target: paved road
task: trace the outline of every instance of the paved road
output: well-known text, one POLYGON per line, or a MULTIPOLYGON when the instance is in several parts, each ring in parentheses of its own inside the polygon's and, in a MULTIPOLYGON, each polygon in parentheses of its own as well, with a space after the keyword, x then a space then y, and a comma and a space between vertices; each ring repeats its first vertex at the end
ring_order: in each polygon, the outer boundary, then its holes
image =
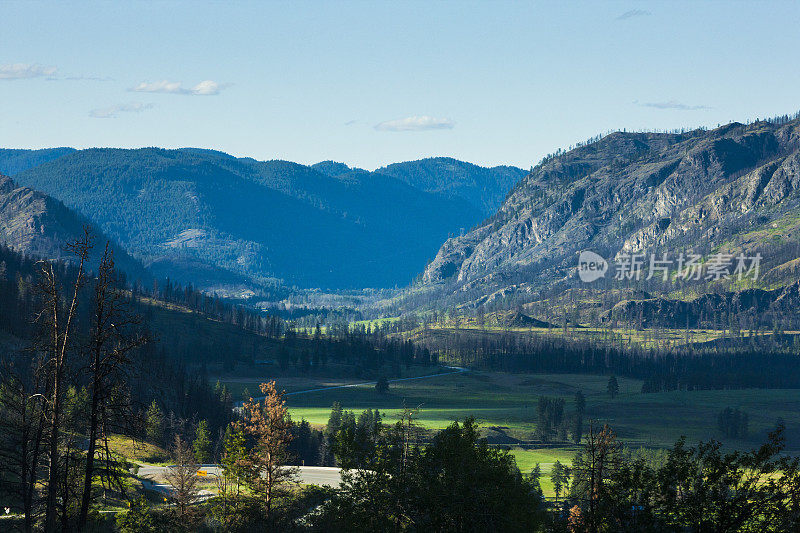
MULTIPOLYGON (((311 484, 334 487, 338 487, 341 482, 341 470, 335 467, 301 466, 297 467, 298 471, 297 481, 302 484, 311 484)), ((169 467, 149 465, 141 465, 138 471, 139 476, 145 478, 155 478, 161 480, 169 467)), ((157 483, 155 479, 144 479, 142 483, 144 488, 168 495, 172 489, 170 485, 163 483, 157 483)), ((199 465, 198 470, 206 471, 210 477, 220 475, 222 468, 218 465, 199 465)), ((205 490, 200 492, 200 499, 208 498, 214 494, 210 491, 205 490)))

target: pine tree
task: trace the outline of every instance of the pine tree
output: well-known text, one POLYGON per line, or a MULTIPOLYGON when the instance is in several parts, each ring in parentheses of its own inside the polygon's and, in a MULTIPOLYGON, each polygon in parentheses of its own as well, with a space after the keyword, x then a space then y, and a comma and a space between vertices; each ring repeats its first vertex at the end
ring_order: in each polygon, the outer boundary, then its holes
POLYGON ((562 492, 566 493, 569 489, 570 469, 557 460, 554 465, 551 471, 551 479, 556 497, 557 502, 562 492))
POLYGON ((147 440, 156 444, 160 444, 163 442, 165 426, 165 419, 162 411, 155 400, 153 400, 148 409, 146 414, 145 431, 147 440))
POLYGON ((246 462, 247 480, 251 490, 262 499, 266 520, 272 523, 274 499, 280 494, 282 485, 293 480, 296 474, 296 469, 285 466, 289 458, 288 446, 292 436, 290 432, 291 423, 282 393, 276 389, 275 382, 271 381, 260 385, 261 392, 264 396, 263 400, 245 402, 242 408, 244 431, 254 439, 254 445, 248 452, 246 462))
POLYGON ((616 377, 612 375, 608 381, 607 390, 608 393, 611 399, 615 399, 619 392, 619 386, 616 377))
POLYGON ((175 435, 175 438, 172 451, 172 457, 176 464, 168 468, 164 477, 173 489, 172 495, 178 505, 179 514, 182 518, 186 513, 188 508, 197 498, 198 492, 197 464, 192 450, 186 442, 179 435, 175 435))
POLYGON ((381 376, 378 380, 375 386, 376 391, 381 394, 386 394, 389 390, 389 384, 387 379, 385 376, 381 376))
POLYGON ((573 427, 572 432, 573 442, 576 444, 580 444, 583 434, 583 424, 586 402, 583 394, 580 390, 576 392, 575 399, 575 414, 573 420, 573 427))
POLYGON ((195 439, 193 443, 193 448, 196 460, 200 464, 206 464, 210 463, 212 458, 211 455, 212 443, 210 437, 210 432, 207 420, 201 420, 197 426, 195 439))

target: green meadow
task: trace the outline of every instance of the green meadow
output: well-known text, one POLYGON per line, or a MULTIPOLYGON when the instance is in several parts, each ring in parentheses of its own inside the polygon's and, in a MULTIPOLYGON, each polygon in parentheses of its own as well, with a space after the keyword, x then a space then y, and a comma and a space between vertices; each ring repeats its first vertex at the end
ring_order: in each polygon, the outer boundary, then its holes
MULTIPOLYGON (((679 391, 641 394, 641 381, 618 377, 620 394, 612 400, 607 393, 608 376, 561 374, 512 374, 469 371, 464 373, 391 383, 389 393, 381 394, 369 385, 286 395, 286 401, 294 420, 304 419, 317 426, 327 423, 332 403, 338 401, 343 408, 358 413, 366 409, 379 409, 386 423, 394 423, 404 408, 417 409, 416 419, 421 426, 435 431, 471 415, 476 418, 490 443, 509 447, 521 471, 528 472, 539 462, 543 473, 542 486, 551 495, 548 473, 556 460, 569 464, 578 448, 572 443, 542 443, 535 440, 537 399, 541 396, 565 397, 567 413, 573 410, 575 393, 580 389, 586 397, 586 428, 590 424, 610 424, 624 444, 630 447, 666 448, 684 435, 690 443, 713 438, 721 440, 727 448, 749 449, 757 446, 780 417, 788 427, 788 444, 791 451, 800 451, 800 390, 679 391), (716 427, 717 414, 726 407, 738 407, 749 414, 749 436, 745 439, 724 439, 716 427)), ((288 393, 358 381, 353 379, 299 378, 275 378, 288 393)), ((250 391, 257 391, 259 380, 242 378, 223 382, 234 391, 247 386, 250 391)), ((412 369, 415 376, 430 373, 429 369, 412 369)))

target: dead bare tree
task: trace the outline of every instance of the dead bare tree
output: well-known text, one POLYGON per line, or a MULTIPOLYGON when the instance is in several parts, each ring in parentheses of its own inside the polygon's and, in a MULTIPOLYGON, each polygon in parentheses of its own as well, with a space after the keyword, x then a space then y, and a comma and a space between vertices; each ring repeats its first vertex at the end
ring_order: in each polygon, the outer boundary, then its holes
POLYGON ((45 342, 47 357, 47 366, 50 373, 49 400, 47 404, 48 416, 47 484, 45 514, 45 531, 50 532, 57 530, 57 500, 60 457, 59 442, 61 435, 61 418, 63 406, 64 384, 68 352, 72 344, 72 334, 77 311, 80 292, 85 283, 85 269, 92 246, 90 230, 87 225, 82 236, 66 246, 66 250, 76 256, 78 265, 76 277, 71 284, 72 294, 68 305, 63 309, 62 293, 53 263, 41 262, 40 279, 38 286, 42 300, 41 310, 36 318, 46 332, 45 342))
MULTIPOLYGON (((108 431, 103 431, 110 411, 127 410, 125 402, 118 403, 114 401, 125 382, 125 369, 130 364, 129 353, 146 343, 148 338, 137 330, 142 318, 129 312, 127 297, 117 286, 117 277, 112 251, 107 241, 99 264, 98 273, 93 283, 91 326, 87 348, 90 402, 87 455, 84 469, 83 490, 78 520, 78 530, 86 526, 92 495, 92 482, 95 474, 99 440, 106 444, 100 450, 107 450, 108 431)), ((105 454, 107 468, 103 472, 106 478, 114 476, 115 468, 109 468, 110 454, 105 454)))

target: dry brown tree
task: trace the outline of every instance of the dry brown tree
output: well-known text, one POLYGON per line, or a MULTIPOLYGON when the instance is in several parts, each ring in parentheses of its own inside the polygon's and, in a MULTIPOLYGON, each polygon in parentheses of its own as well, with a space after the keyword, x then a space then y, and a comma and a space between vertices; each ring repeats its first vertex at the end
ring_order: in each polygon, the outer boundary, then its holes
POLYGON ((253 492, 263 500, 265 517, 269 523, 273 517, 273 505, 275 497, 281 494, 288 484, 293 482, 297 474, 297 469, 285 466, 289 458, 288 446, 292 437, 290 433, 291 423, 282 393, 276 389, 275 381, 260 384, 260 390, 265 396, 257 401, 252 398, 244 402, 242 409, 244 431, 255 440, 254 445, 248 452, 246 462, 248 484, 253 492))

